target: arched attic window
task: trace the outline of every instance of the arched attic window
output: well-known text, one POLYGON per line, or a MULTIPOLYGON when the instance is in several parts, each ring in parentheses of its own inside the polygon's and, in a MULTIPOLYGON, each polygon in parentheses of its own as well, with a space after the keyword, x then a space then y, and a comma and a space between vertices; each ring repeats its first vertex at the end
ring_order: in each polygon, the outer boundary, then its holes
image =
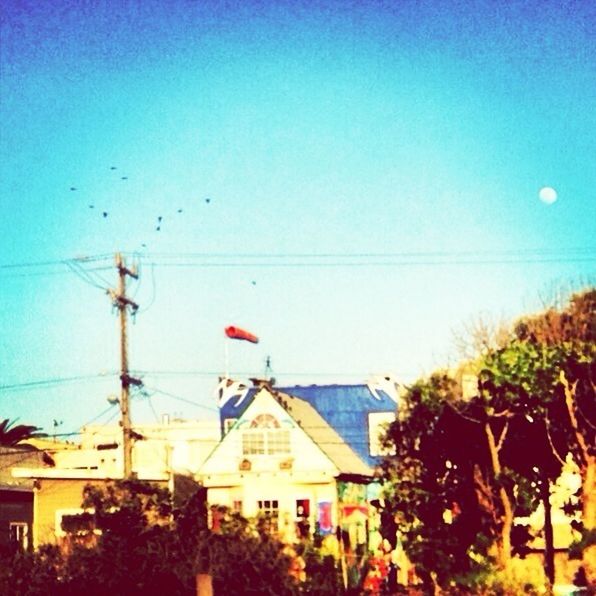
POLYGON ((277 455, 290 453, 290 430, 282 429, 279 422, 272 414, 260 414, 251 421, 249 428, 244 431, 242 437, 242 451, 243 455, 277 455))
POLYGON ((270 414, 260 414, 253 419, 250 424, 250 428, 272 429, 276 428, 280 428, 280 424, 276 418, 270 414))

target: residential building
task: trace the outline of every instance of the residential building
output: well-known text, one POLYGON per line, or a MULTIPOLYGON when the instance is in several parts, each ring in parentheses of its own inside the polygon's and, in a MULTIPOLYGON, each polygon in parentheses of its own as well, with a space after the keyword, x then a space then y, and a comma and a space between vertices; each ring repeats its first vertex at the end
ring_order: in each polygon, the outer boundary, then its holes
POLYGON ((372 432, 378 431, 378 420, 370 415, 380 414, 388 421, 395 416, 396 403, 384 393, 377 399, 367 386, 319 386, 279 389, 258 381, 257 386, 240 390, 236 396, 223 395, 221 412, 223 439, 201 468, 197 479, 208 489, 208 499, 211 504, 225 505, 247 517, 268 516, 280 536, 292 541, 305 532, 343 537, 342 545, 348 549, 368 547, 371 516, 370 500, 378 496, 378 485, 374 480, 374 466, 379 460, 378 442, 372 438, 372 432))
MULTIPOLYGON (((12 473, 14 478, 28 481, 32 489, 33 523, 31 533, 33 547, 46 543, 59 543, 64 535, 61 523, 64 516, 82 512, 83 490, 87 484, 104 485, 114 480, 122 478, 123 470, 122 435, 121 426, 88 426, 82 429, 80 444, 69 450, 57 449, 52 455, 54 467, 34 467, 14 469, 12 473)), ((175 473, 192 476, 219 441, 219 423, 215 421, 196 421, 170 420, 166 418, 161 424, 135 425, 132 455, 132 468, 137 478, 162 484, 173 490, 175 473)))

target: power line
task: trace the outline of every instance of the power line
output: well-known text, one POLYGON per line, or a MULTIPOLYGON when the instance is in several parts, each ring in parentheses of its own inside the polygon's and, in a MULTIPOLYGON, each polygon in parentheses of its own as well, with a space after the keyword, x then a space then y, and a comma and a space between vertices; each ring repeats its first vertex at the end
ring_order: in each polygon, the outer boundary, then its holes
POLYGON ((302 253, 268 254, 261 253, 247 254, 230 253, 162 254, 147 255, 154 267, 183 268, 347 268, 426 266, 471 266, 514 265, 565 263, 590 263, 596 261, 596 249, 583 248, 564 251, 543 250, 539 249, 523 251, 459 251, 373 253, 326 253, 314 254, 302 253))
POLYGON ((522 255, 541 254, 557 255, 563 253, 596 252, 596 247, 569 247, 557 249, 538 248, 534 249, 502 249, 484 250, 480 249, 451 251, 405 251, 383 252, 362 252, 344 253, 340 252, 320 253, 247 253, 243 252, 233 253, 216 252, 194 253, 144 253, 144 257, 153 258, 247 258, 269 258, 273 259, 294 258, 308 258, 312 259, 323 258, 367 258, 390 257, 442 257, 453 256, 457 257, 468 256, 522 255))
MULTIPOLYGON (((478 264, 512 264, 567 262, 591 262, 596 260, 596 247, 585 246, 556 249, 537 248, 533 249, 436 251, 360 252, 347 253, 333 252, 317 253, 229 253, 216 252, 194 253, 147 253, 141 256, 145 259, 154 259, 156 266, 195 267, 238 267, 247 266, 270 267, 323 266, 328 267, 361 266, 432 265, 450 264, 455 265, 478 264)), ((31 269, 74 265, 81 269, 83 264, 108 260, 112 255, 100 254, 61 260, 0 264, 0 270, 31 269)), ((42 271, 32 272, 23 276, 33 275, 64 274, 70 271, 42 271)), ((109 270, 109 266, 84 269, 85 273, 109 270)), ((121 253, 139 259, 139 253, 121 253)))
POLYGON ((166 396, 179 401, 185 403, 201 408, 208 410, 213 411, 219 412, 219 408, 211 406, 207 406, 172 393, 155 388, 146 387, 155 394, 166 396))
MULTIPOLYGON (((68 264, 65 262, 61 265, 67 265, 67 269, 60 270, 40 271, 25 273, 12 273, 8 274, 0 272, 0 278, 4 279, 11 278, 25 278, 47 276, 65 275, 75 273, 75 272, 68 268, 68 264)), ((108 270, 112 268, 104 266, 105 267, 97 267, 85 269, 86 272, 96 272, 108 270)))
MULTIPOLYGON (((310 372, 282 371, 276 370, 274 377, 327 377, 363 379, 362 384, 373 375, 381 373, 361 372, 336 372, 330 371, 310 372)), ((205 377, 215 377, 224 376, 221 370, 214 371, 194 370, 143 370, 135 369, 131 372, 138 375, 159 376, 165 377, 169 376, 178 377, 188 376, 205 377)), ((251 378, 259 375, 253 371, 234 371, 232 375, 236 377, 251 378)), ((403 371, 392 371, 398 376, 402 376, 421 375, 421 371, 403 371)))
POLYGON ((91 274, 91 270, 87 270, 83 268, 80 264, 75 262, 70 261, 66 263, 66 264, 72 272, 85 282, 100 290, 107 291, 109 288, 109 283, 96 272, 96 279, 97 277, 106 285, 101 285, 95 280, 91 274))
POLYGON ((54 265, 62 265, 69 261, 83 263, 95 262, 109 259, 112 254, 102 254, 98 255, 76 257, 69 259, 63 259, 48 261, 29 262, 9 264, 0 264, 0 269, 29 268, 44 267, 54 265))
POLYGON ((108 378, 117 374, 116 372, 108 372, 106 373, 100 373, 93 375, 82 375, 70 377, 58 377, 40 380, 4 385, 0 385, 0 392, 16 391, 24 389, 31 389, 42 388, 50 386, 91 380, 98 380, 102 378, 108 378))

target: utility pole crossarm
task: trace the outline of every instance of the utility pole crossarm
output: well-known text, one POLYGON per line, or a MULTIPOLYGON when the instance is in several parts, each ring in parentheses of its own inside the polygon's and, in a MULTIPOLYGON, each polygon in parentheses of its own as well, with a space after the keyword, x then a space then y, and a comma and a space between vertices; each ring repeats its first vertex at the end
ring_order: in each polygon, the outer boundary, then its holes
POLYGON ((115 299, 118 304, 119 305, 123 307, 130 306, 133 310, 134 311, 138 310, 139 306, 138 304, 137 304, 133 301, 125 296, 118 295, 114 297, 116 298, 115 299))
POLYGON ((127 275, 135 279, 138 279, 138 274, 136 268, 128 269, 125 265, 122 257, 120 253, 117 253, 116 258, 116 265, 119 270, 120 275, 127 275))
POLYGON ((122 384, 137 386, 142 386, 143 384, 142 380, 137 378, 131 377, 130 375, 126 374, 121 374, 120 377, 122 384))

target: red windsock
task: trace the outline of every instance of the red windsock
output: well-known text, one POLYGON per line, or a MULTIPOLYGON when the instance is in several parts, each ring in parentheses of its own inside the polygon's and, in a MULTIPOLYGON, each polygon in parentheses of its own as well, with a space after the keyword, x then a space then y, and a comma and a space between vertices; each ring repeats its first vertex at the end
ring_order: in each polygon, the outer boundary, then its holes
POLYGON ((258 337, 240 328, 232 326, 225 327, 225 332, 228 337, 234 339, 245 340, 255 344, 259 342, 258 337))

